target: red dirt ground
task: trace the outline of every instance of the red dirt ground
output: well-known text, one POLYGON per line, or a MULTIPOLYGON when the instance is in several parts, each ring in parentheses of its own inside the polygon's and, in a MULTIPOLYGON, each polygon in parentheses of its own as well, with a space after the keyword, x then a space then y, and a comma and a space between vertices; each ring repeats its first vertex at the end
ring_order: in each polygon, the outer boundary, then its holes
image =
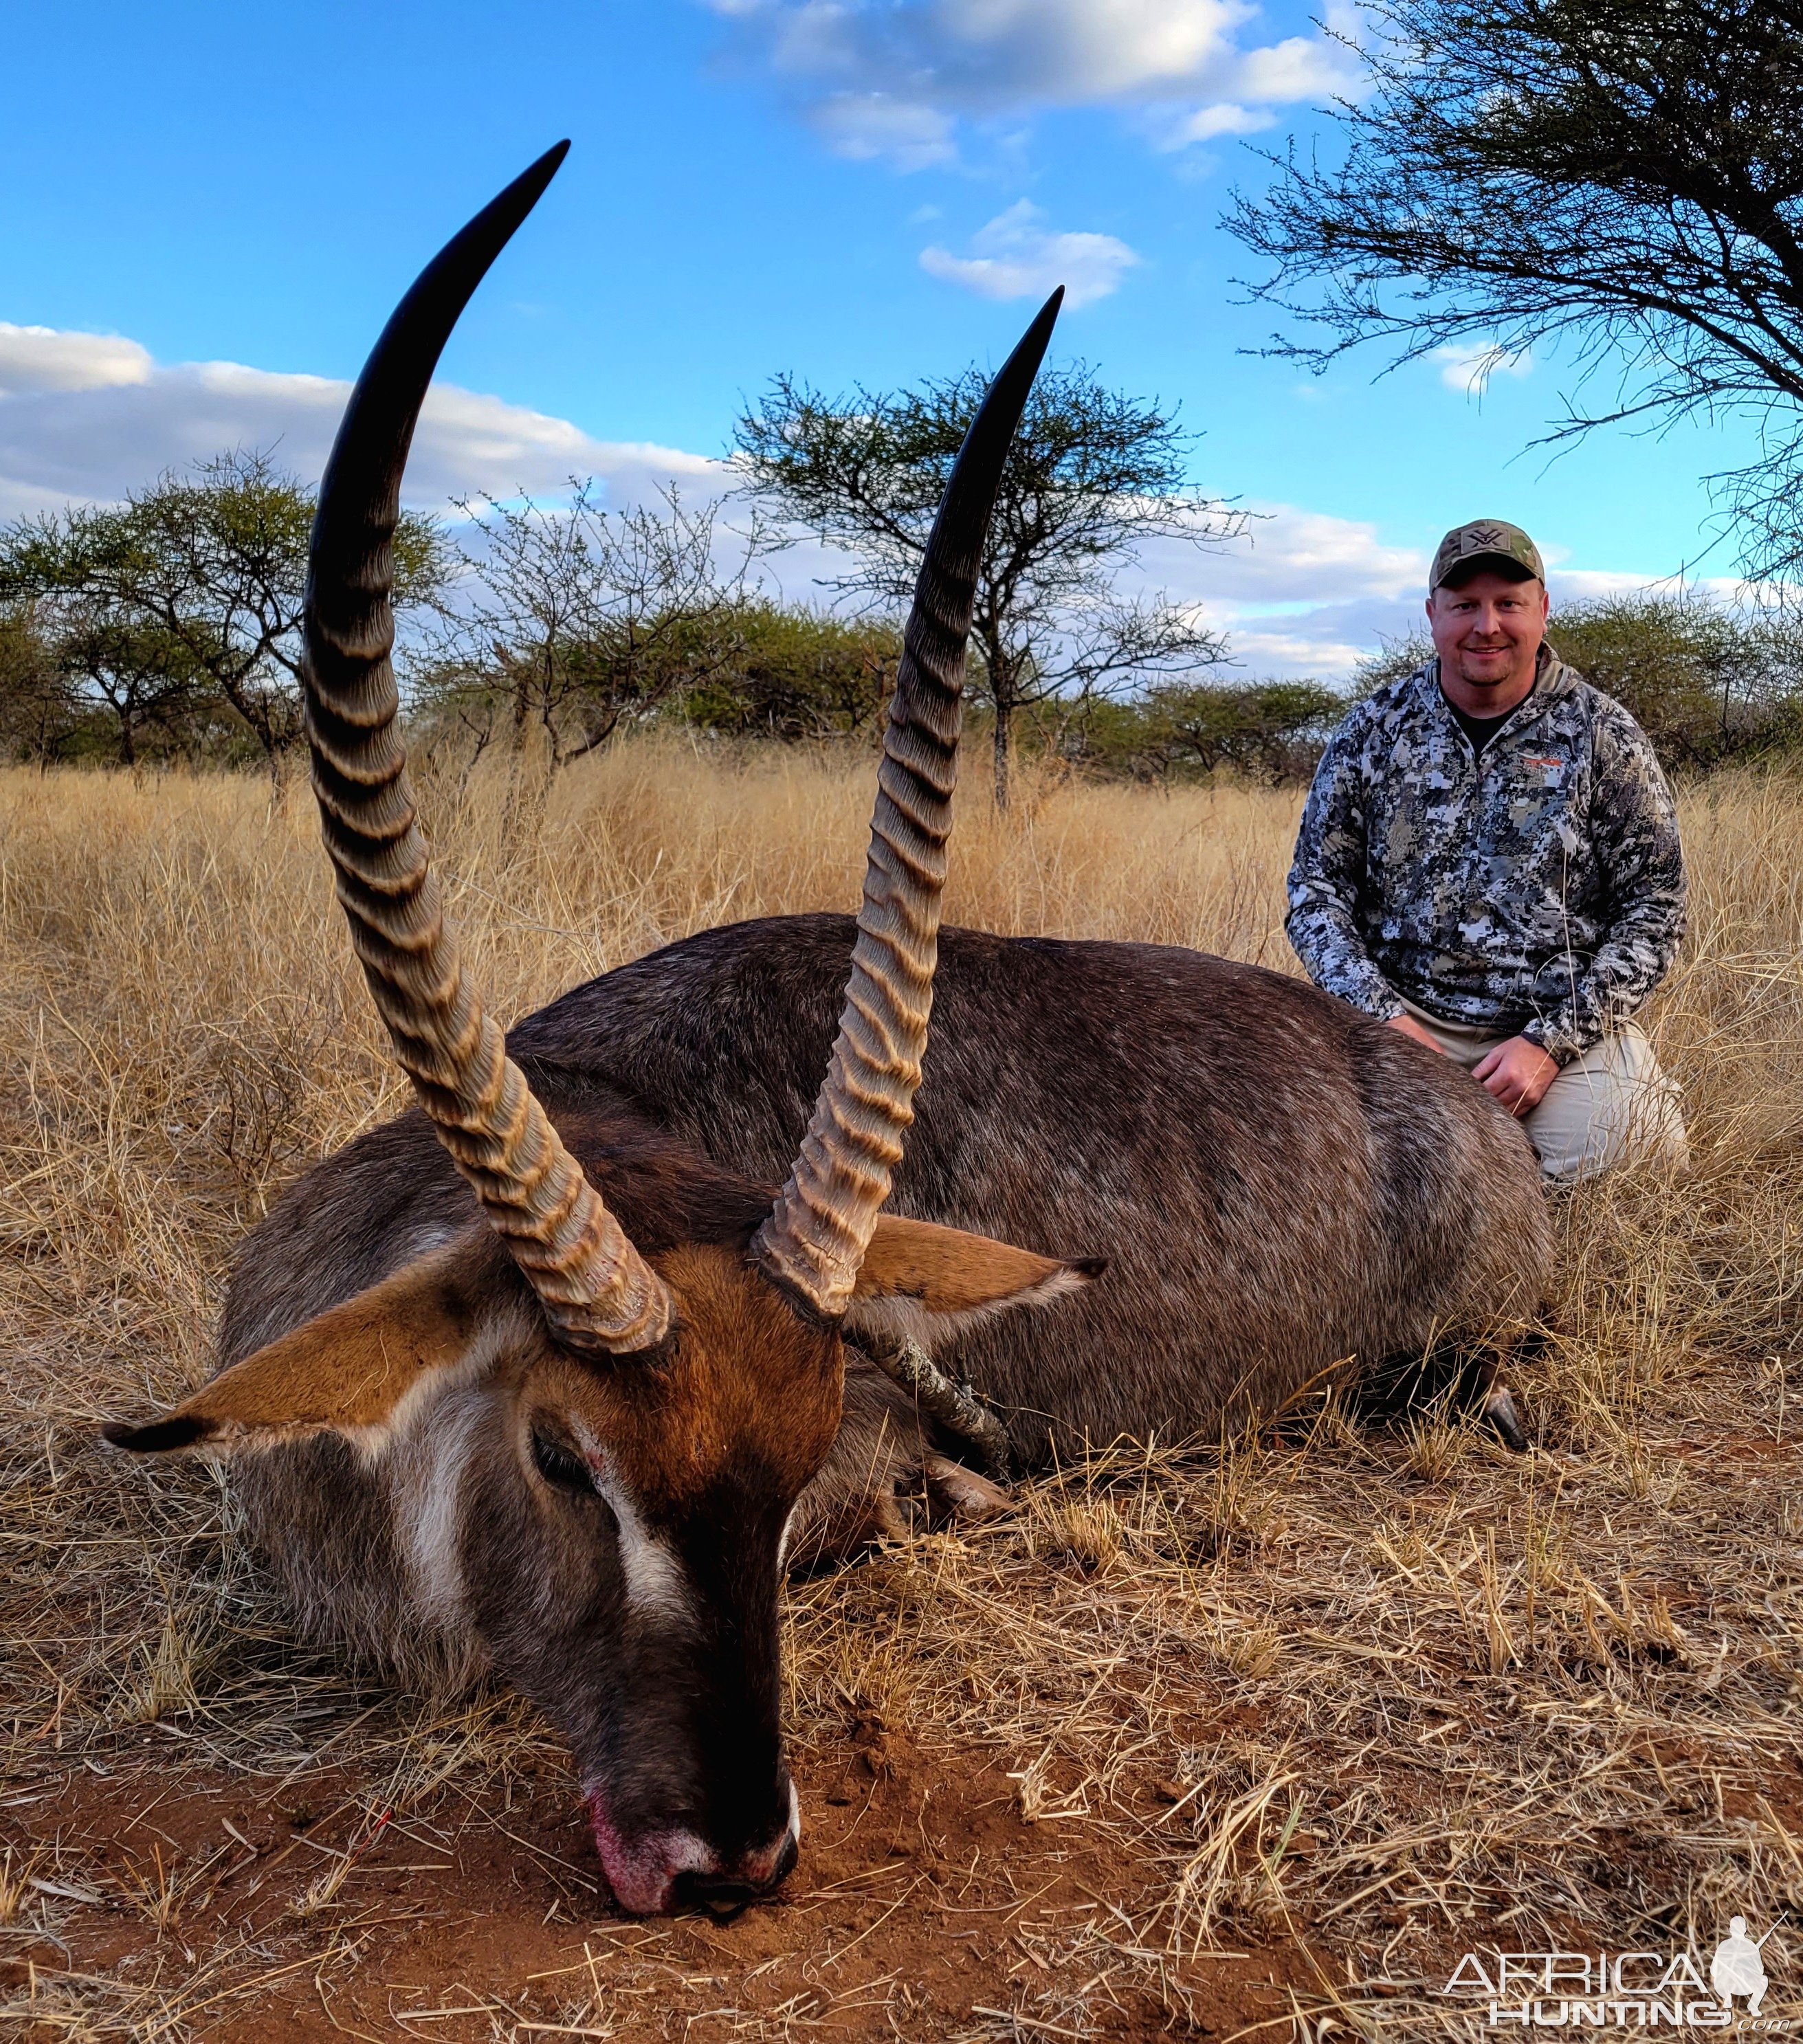
MULTIPOLYGON (((15 1989, 35 1973, 48 2015, 23 2034, 33 2043, 70 2034, 56 1975, 101 1976, 162 1992, 206 2044, 415 2035, 448 2040, 535 2036, 773 2036, 820 2028, 846 2038, 1139 2036, 1165 2031, 1172 2012, 1140 1969, 1112 1966, 1093 1931, 1126 1938, 1105 1898, 1134 1892, 1136 1869, 1090 1828, 1022 1820, 1011 1783, 988 1765, 960 1765, 855 1732, 840 1750, 802 1767, 802 1861, 778 1896, 725 1923, 702 1915, 636 1923, 611 1908, 571 1780, 546 1770, 503 1808, 443 1799, 429 1815, 384 1820, 354 1773, 309 1772, 302 1792, 215 1773, 124 1771, 0 1810, 0 1835, 19 1859, 55 1842, 56 1935, 4 1963, 15 1989), (185 1896, 160 1933, 151 1916, 166 1876, 185 1896), (308 1914, 304 1897, 347 1865, 330 1900, 308 1914)), ((1180 1970, 1200 2027, 1228 2035, 1286 2011, 1286 1984, 1316 1984, 1305 1953, 1288 1939, 1278 1946, 1194 1956, 1180 1970)))

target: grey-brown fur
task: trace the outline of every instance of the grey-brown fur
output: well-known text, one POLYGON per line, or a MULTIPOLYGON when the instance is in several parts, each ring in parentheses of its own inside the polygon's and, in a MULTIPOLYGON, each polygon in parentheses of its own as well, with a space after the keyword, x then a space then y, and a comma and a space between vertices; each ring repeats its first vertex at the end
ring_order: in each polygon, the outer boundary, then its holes
MULTIPOLYGON (((1551 1271, 1551 1239, 1533 1155, 1518 1125, 1462 1071, 1297 979, 1174 947, 998 937, 954 929, 942 932, 931 1042, 891 1211, 974 1229, 1053 1256, 1107 1256, 1109 1272, 1083 1295, 1041 1313, 1005 1316, 940 1347, 940 1358, 1009 1409, 1016 1450, 1026 1460, 1125 1435, 1213 1433, 1235 1404, 1268 1412, 1336 1360, 1417 1354, 1437 1333, 1524 1321, 1542 1304, 1551 1271)), ((651 1118, 741 1171, 767 1177, 784 1169, 824 1062, 852 928, 848 919, 817 916, 749 923, 704 933, 573 990, 515 1029, 509 1043, 549 1096, 577 1097, 588 1074, 629 1090, 651 1118)))
MULTIPOLYGON (((932 1038, 893 1210, 978 1231, 1055 1257, 1107 1256, 1108 1272, 1083 1294, 1035 1313, 1003 1315, 939 1346, 939 1358, 1007 1409, 1015 1450, 1026 1461, 1121 1435, 1211 1435, 1237 1411, 1271 1409, 1341 1358, 1408 1356, 1447 1333, 1520 1325, 1542 1303, 1551 1246, 1536 1165, 1519 1128, 1463 1071, 1296 979, 1177 949, 995 937, 951 929, 942 933, 932 1038)), ((745 924, 708 932, 575 989, 516 1028, 509 1043, 546 1107, 648 1254, 698 1224, 644 1165, 666 1131, 722 1166, 705 1235, 734 1239, 788 1167, 825 1066, 853 937, 850 918, 813 916, 745 924)), ((395 1526, 417 1514, 452 1412, 481 1388, 449 1390, 447 1406, 373 1469, 335 1438, 274 1450, 243 1465, 240 1477, 259 1536, 313 1628, 412 1666, 468 1671, 485 1656, 480 1631, 426 1611, 395 1526)), ((421 1117, 411 1114, 361 1139, 305 1177, 245 1244, 231 1285, 220 1354, 227 1365, 469 1225, 475 1208, 421 1117)), ((792 1541, 855 1526, 894 1477, 918 1467, 924 1445, 894 1388, 853 1357, 839 1445, 807 1495, 792 1541)))

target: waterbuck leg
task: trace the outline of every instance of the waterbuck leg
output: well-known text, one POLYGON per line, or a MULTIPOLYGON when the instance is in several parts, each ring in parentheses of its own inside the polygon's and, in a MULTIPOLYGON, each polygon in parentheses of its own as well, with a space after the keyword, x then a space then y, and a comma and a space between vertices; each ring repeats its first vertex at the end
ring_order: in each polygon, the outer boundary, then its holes
POLYGON ((997 1485, 1005 1483, 1010 1472, 1011 1461, 1006 1432, 998 1418, 979 1400, 970 1385, 955 1384, 940 1370, 920 1343, 909 1338, 890 1341, 879 1335, 860 1335, 859 1346, 913 1401, 921 1412, 948 1433, 967 1443, 983 1474, 997 1485))
POLYGON ((1509 1388, 1499 1385, 1487 1393, 1482 1404, 1483 1415, 1507 1447, 1516 1452, 1526 1452, 1530 1446, 1518 1408, 1509 1388))
POLYGON ((975 1524, 994 1517, 1011 1507, 1013 1501, 1009 1490, 961 1463, 931 1452, 924 1458, 923 1473, 930 1502, 940 1518, 975 1524))
POLYGON ((1502 1348, 1492 1348, 1484 1358, 1476 1385, 1482 1416, 1509 1449, 1517 1453, 1525 1453, 1531 1445, 1519 1407, 1510 1388, 1501 1379, 1505 1358, 1539 1353, 1545 1346, 1547 1337, 1544 1328, 1536 1328, 1502 1348))

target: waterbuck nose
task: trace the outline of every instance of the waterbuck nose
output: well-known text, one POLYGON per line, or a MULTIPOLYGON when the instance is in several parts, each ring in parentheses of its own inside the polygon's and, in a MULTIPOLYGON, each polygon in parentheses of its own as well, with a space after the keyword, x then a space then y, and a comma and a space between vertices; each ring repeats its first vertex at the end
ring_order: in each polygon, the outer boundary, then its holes
POLYGON ((679 1877, 673 1888, 672 1907, 677 1911, 699 1906, 720 1919, 736 1915, 762 1891, 750 1881, 727 1876, 690 1872, 679 1877))
POLYGON ((773 1867, 766 1878, 764 1885, 771 1888, 778 1885, 793 1869, 798 1857, 798 1839, 797 1830, 791 1830, 782 1839, 773 1867))
POLYGON ((679 1826, 630 1837, 621 1836, 601 1797, 590 1794, 590 1820, 599 1858, 619 1906, 635 1915, 657 1914, 698 1905, 718 1915, 732 1915, 782 1881, 797 1862, 800 1824, 793 1783, 789 1784, 790 1813, 786 1825, 763 1846, 725 1854, 694 1831, 679 1826))
POLYGON ((778 1885, 793 1868, 799 1854, 796 1830, 792 1826, 773 1846, 746 1855, 732 1872, 686 1872, 675 1882, 675 1908, 699 1905, 720 1918, 735 1915, 751 1902, 778 1885))

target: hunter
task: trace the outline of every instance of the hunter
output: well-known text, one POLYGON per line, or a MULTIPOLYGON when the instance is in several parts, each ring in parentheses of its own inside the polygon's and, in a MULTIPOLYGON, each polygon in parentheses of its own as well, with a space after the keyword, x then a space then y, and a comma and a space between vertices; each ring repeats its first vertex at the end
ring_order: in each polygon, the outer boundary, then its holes
POLYGON ((1426 610, 1436 657, 1355 706, 1329 740, 1309 791, 1289 882, 1287 935, 1315 983, 1459 1063, 1522 1122, 1550 1183, 1565 1185, 1636 1157, 1688 1162, 1678 1097, 1634 1017, 1669 970, 1682 935, 1686 887, 1673 800, 1647 736, 1622 705, 1589 685, 1545 641, 1550 605, 1540 552, 1518 526, 1483 519, 1448 532, 1433 559, 1426 610))

